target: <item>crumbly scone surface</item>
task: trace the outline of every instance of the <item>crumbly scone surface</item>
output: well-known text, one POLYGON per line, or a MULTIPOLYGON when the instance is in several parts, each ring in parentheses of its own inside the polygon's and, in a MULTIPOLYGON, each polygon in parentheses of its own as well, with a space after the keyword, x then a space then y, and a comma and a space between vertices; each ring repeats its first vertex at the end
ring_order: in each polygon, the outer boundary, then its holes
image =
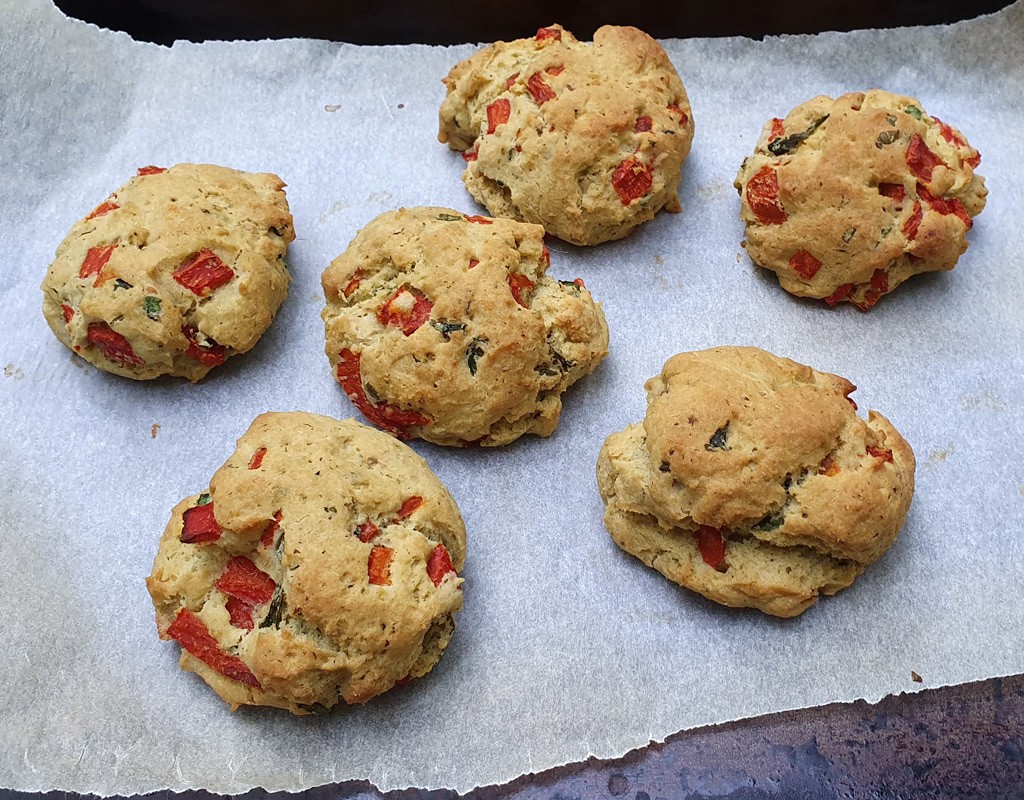
POLYGON ((905 519, 913 493, 915 461, 911 448, 886 419, 872 410, 864 421, 847 397, 855 388, 849 381, 752 348, 723 347, 674 356, 647 385, 648 409, 644 422, 608 437, 598 459, 598 482, 606 507, 605 522, 617 544, 678 583, 726 605, 755 607, 778 616, 795 616, 814 603, 820 594, 832 594, 845 587, 892 545, 905 519))
POLYGON ((590 245, 623 237, 661 210, 680 211, 677 195, 681 166, 689 152, 693 136, 692 112, 683 84, 663 49, 651 37, 636 28, 605 26, 595 31, 593 44, 580 42, 557 24, 528 39, 494 43, 454 67, 444 81, 448 92, 439 112, 439 140, 461 153, 468 164, 462 178, 472 196, 494 215, 540 224, 550 233, 575 244, 590 245))
POLYGON ((180 164, 167 169, 145 168, 75 225, 59 247, 41 287, 44 293, 43 312, 50 327, 61 342, 101 369, 133 379, 149 379, 166 374, 198 380, 231 355, 251 349, 270 324, 287 293, 289 278, 283 257, 294 232, 282 181, 276 175, 248 173, 213 165, 180 164))
POLYGON ((162 538, 147 586, 154 602, 159 634, 182 642, 181 668, 198 673, 233 708, 244 704, 278 706, 299 714, 331 707, 338 702, 362 703, 410 677, 426 675, 438 660, 454 629, 453 614, 462 607, 461 572, 465 559, 465 528, 454 500, 423 459, 394 438, 351 420, 341 421, 301 412, 261 414, 239 441, 235 452, 210 480, 209 492, 184 499, 174 510, 162 538), (213 640, 204 659, 196 628, 204 628, 213 640))
POLYGON ((753 262, 776 273, 783 288, 796 295, 824 299, 831 305, 847 300, 865 311, 906 279, 921 272, 951 270, 967 247, 966 233, 984 207, 987 193, 983 178, 975 173, 981 158, 959 130, 926 113, 917 99, 876 90, 833 98, 820 95, 796 107, 783 119, 772 119, 765 125, 752 156, 745 159, 734 183, 741 196, 741 216, 746 226, 746 248, 753 262))
POLYGON ((561 411, 561 395, 567 387, 594 370, 607 353, 608 331, 603 313, 581 281, 560 281, 546 275, 550 260, 540 226, 503 219, 464 215, 451 209, 423 207, 385 213, 368 224, 324 273, 326 351, 335 375, 350 398, 371 422, 404 438, 415 437, 446 445, 503 445, 528 432, 547 437, 555 430, 561 411))

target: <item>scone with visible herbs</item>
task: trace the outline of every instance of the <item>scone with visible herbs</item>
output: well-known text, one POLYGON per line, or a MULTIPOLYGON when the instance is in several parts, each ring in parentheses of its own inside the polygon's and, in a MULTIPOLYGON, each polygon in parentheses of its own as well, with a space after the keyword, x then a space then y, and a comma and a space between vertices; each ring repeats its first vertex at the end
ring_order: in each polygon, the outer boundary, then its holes
POLYGON ((848 381, 754 348, 723 347, 677 355, 667 362, 662 373, 647 382, 648 408, 644 421, 608 437, 600 453, 597 470, 608 532, 620 547, 675 582, 725 606, 756 608, 775 616, 792 618, 814 604, 820 595, 831 595, 846 587, 891 546, 903 524, 913 495, 915 460, 910 447, 886 418, 871 410, 865 422, 848 396, 856 388, 848 381))
POLYGON ((241 438, 234 453, 212 477, 208 491, 179 502, 162 537, 147 585, 155 606, 159 637, 180 642, 182 670, 196 672, 233 710, 242 705, 276 706, 300 714, 324 710, 339 702, 362 703, 408 679, 425 675, 438 661, 454 630, 453 614, 462 607, 461 571, 465 556, 465 530, 458 507, 442 483, 410 448, 391 437, 350 420, 340 421, 304 412, 261 414, 241 438))
POLYGON ((141 381, 168 374, 197 381, 230 356, 250 350, 270 324, 286 295, 290 278, 282 259, 295 235, 282 181, 276 175, 248 173, 213 165, 180 164, 170 168, 146 167, 75 225, 59 247, 43 283, 43 312, 50 327, 61 342, 101 370, 141 381))
POLYGON ((534 38, 492 44, 454 67, 444 81, 448 92, 440 110, 439 140, 461 153, 467 164, 463 180, 472 196, 494 215, 543 225, 548 232, 574 244, 591 245, 624 237, 662 209, 680 211, 677 192, 682 164, 690 150, 694 130, 689 102, 681 80, 661 46, 637 28, 606 26, 597 29, 592 44, 580 42, 559 25, 540 29, 534 38))
POLYGON ((745 160, 734 183, 741 195, 741 216, 746 225, 746 248, 753 262, 776 273, 783 288, 796 295, 824 299, 830 306, 847 300, 864 311, 914 274, 952 269, 967 246, 966 233, 984 207, 987 193, 983 178, 975 173, 981 157, 958 130, 925 112, 916 99, 878 90, 832 98, 819 96, 796 107, 783 119, 773 119, 765 125, 753 155, 745 160))
POLYGON ((603 313, 581 281, 560 281, 547 276, 550 258, 541 227, 505 219, 467 216, 451 209, 422 207, 385 213, 365 226, 342 254, 324 272, 326 351, 342 389, 370 422, 402 438, 416 437, 447 446, 504 445, 527 433, 549 436, 557 427, 566 388, 594 370, 608 351, 608 331, 603 313))

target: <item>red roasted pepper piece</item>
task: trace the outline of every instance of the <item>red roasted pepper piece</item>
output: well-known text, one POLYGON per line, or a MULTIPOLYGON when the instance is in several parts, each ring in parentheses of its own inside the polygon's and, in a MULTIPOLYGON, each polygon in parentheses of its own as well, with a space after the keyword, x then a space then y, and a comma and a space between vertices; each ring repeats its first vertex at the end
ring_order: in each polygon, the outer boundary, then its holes
POLYGON ((828 477, 832 477, 840 473, 841 469, 830 456, 827 456, 820 462, 818 474, 828 477))
POLYGON ((254 470, 259 469, 267 452, 267 447, 261 447, 255 451, 248 464, 248 470, 254 470))
POLYGON ((178 641, 182 648, 213 669, 226 677, 256 688, 262 688, 256 677, 238 657, 229 654, 222 650, 201 619, 187 608, 182 608, 166 633, 169 637, 178 641))
POLYGON ((542 251, 541 260, 545 265, 550 266, 551 262, 551 258, 550 251, 547 246, 546 243, 542 242, 542 251))
POLYGON ((912 173, 918 178, 926 183, 931 181, 934 167, 944 166, 944 162, 929 149, 920 135, 915 133, 911 138, 906 155, 906 161, 912 173))
POLYGON ((209 502, 187 509, 183 514, 183 525, 179 540, 183 543, 200 543, 214 541, 220 538, 222 530, 214 515, 214 502, 209 502))
POLYGON ((207 248, 193 255, 188 259, 174 272, 172 277, 180 284, 198 296, 205 296, 229 282, 234 276, 234 271, 212 251, 207 248))
POLYGON ((898 204, 903 202, 905 198, 905 188, 902 184, 892 183, 879 183, 877 188, 879 193, 884 196, 894 200, 898 204))
POLYGON ((544 71, 551 76, 556 77, 564 71, 565 67, 562 65, 556 65, 546 68, 544 71))
POLYGON ((274 543, 274 539, 279 528, 279 524, 282 518, 282 512, 278 510, 271 521, 269 522, 261 536, 260 545, 264 547, 271 547, 274 543))
POLYGON ((252 630, 254 626, 253 614, 254 612, 254 605, 234 597, 229 597, 226 602, 225 607, 229 614, 230 621, 233 626, 243 629, 252 630))
POLYGON ((634 128, 634 132, 644 132, 651 131, 652 129, 653 122, 651 117, 646 115, 637 117, 634 128))
POLYGON ((397 513, 397 519, 402 520, 406 519, 412 515, 416 510, 422 506, 424 502, 422 497, 418 496, 412 496, 405 500, 397 513))
POLYGON ((405 336, 409 336, 425 323, 429 318, 434 304, 417 289, 404 285, 397 290, 379 309, 376 316, 381 325, 385 326, 392 325, 398 327, 405 336))
POLYGON ((476 161, 478 157, 478 149, 475 145, 472 149, 462 152, 461 156, 465 162, 469 162, 476 161))
POLYGON ((675 113, 679 118, 680 124, 685 126, 688 122, 688 115, 676 104, 669 104, 667 107, 669 111, 675 113))
POLYGON ((693 533, 702 558, 706 564, 719 571, 723 571, 725 556, 725 540, 721 529, 702 525, 693 533))
POLYGON ((792 256, 789 262, 789 267, 806 280, 812 279, 818 272, 822 265, 820 261, 806 250, 800 250, 792 256))
POLYGON ((868 310, 876 305, 881 296, 888 292, 889 288, 888 279, 888 272, 883 269, 876 269, 873 274, 870 280, 870 287, 865 291, 863 301, 854 303, 859 310, 864 311, 868 310))
POLYGON ((216 366, 222 364, 226 359, 226 347, 217 343, 213 339, 207 338, 205 345, 200 346, 195 337, 195 330, 187 325, 180 329, 189 342, 189 346, 186 350, 185 355, 198 361, 208 366, 216 366))
POLYGON ((946 215, 953 214, 963 221, 968 229, 972 228, 973 222, 964 205, 959 199, 947 199, 933 195, 925 186, 918 184, 917 190, 918 197, 925 201, 929 207, 942 215, 946 215))
POLYGON ((394 552, 392 548, 384 546, 374 546, 370 553, 368 563, 368 573, 369 583, 377 585, 391 585, 390 566, 393 558, 394 552))
POLYGON ((346 285, 343 290, 343 296, 346 298, 350 297, 357 289, 361 282, 363 275, 362 271, 357 271, 355 274, 346 285))
POLYGON ((110 258, 117 245, 109 245, 90 248, 87 252, 79 271, 79 278, 85 278, 99 274, 110 258))
POLYGON ((271 576, 261 570, 246 556, 240 555, 232 557, 214 586, 225 595, 237 598, 255 606, 269 602, 272 598, 277 585, 271 576))
POLYGON ((510 273, 508 277, 508 283, 512 294, 516 302, 524 308, 528 307, 523 297, 523 293, 533 288, 536 284, 527 275, 520 273, 510 273))
POLYGON ((510 89, 515 83, 521 73, 517 72, 510 76, 506 80, 506 89, 510 89))
POLYGON ((104 215, 121 207, 119 205, 109 200, 102 203, 98 206, 88 215, 86 219, 93 219, 104 215))
POLYGON ((529 92, 535 101, 540 105, 556 98, 556 94, 546 83, 540 73, 534 73, 529 78, 527 82, 527 87, 529 92))
POLYGON ((771 129, 769 137, 769 141, 772 141, 785 135, 783 120, 778 118, 772 118, 771 129))
POLYGON ((747 183, 745 194, 747 202, 756 219, 763 224, 783 224, 789 217, 781 205, 779 198, 779 187, 777 173, 772 167, 765 165, 747 183))
POLYGON ((151 165, 138 168, 137 173, 138 176, 148 176, 162 173, 167 171, 166 168, 151 165))
POLYGON ((66 325, 71 323, 75 313, 74 309, 69 306, 65 304, 60 305, 64 319, 66 325))
POLYGON ((650 191, 653 181, 652 173, 646 164, 634 156, 630 156, 621 163, 612 174, 611 183, 623 205, 627 205, 646 194, 650 191))
POLYGON ((365 543, 370 541, 380 534, 380 528, 372 521, 368 519, 358 526, 355 533, 359 540, 365 543))
POLYGON ((478 215, 471 215, 466 217, 466 221, 475 223, 480 224, 488 225, 493 224, 493 219, 478 215))
POLYGON ((902 227, 902 231, 906 238, 911 241, 915 239, 921 222, 923 218, 923 210, 920 202, 915 201, 912 213, 902 227))
POLYGON ((469 266, 468 268, 471 269, 475 267, 480 263, 478 259, 472 258, 474 259, 470 259, 469 266))
POLYGON ((427 574, 435 586, 439 586, 447 574, 456 572, 448 552, 442 544, 436 545, 428 559, 427 566, 427 574))
POLYGON ((893 454, 891 449, 875 446, 868 446, 867 449, 868 454, 885 462, 894 463, 893 454))
POLYGON ((405 438, 409 435, 405 428, 430 424, 430 418, 413 411, 404 411, 386 404, 375 405, 369 402, 362 385, 360 366, 361 354, 346 348, 340 352, 337 370, 337 379, 349 398, 369 421, 381 428, 391 432, 400 438, 405 438))
POLYGON ((493 134, 498 126, 507 123, 510 117, 510 103, 508 99, 501 98, 488 105, 486 110, 488 125, 487 134, 493 134))
POLYGON ((854 290, 854 283, 847 283, 839 286, 831 296, 825 298, 825 302, 830 306, 834 306, 840 302, 849 298, 854 290))
POLYGON ((539 28, 536 34, 536 41, 542 41, 550 39, 557 41, 561 41, 561 30, 554 28, 539 28))
POLYGON ((94 322, 89 324, 87 331, 87 340, 98 349, 110 360, 125 366, 138 366, 145 365, 145 361, 135 353, 131 344, 124 336, 116 332, 106 322, 94 322))

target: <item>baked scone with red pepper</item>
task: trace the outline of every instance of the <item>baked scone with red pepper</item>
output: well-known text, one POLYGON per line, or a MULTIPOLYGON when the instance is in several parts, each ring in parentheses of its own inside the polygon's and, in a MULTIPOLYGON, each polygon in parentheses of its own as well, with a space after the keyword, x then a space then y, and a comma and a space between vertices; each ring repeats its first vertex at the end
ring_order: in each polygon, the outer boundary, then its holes
POLYGON ((913 495, 915 463, 912 449, 888 421, 873 410, 862 420, 849 396, 855 388, 849 381, 754 348, 723 347, 677 355, 666 363, 662 373, 646 382, 648 408, 644 421, 606 438, 597 465, 599 490, 605 503, 605 524, 616 544, 675 582, 725 606, 756 608, 775 616, 792 618, 814 604, 820 595, 831 595, 846 587, 892 545, 903 524, 913 495))
POLYGON ((241 705, 276 706, 300 715, 329 708, 338 702, 363 703, 401 683, 430 672, 451 638, 454 613, 462 608, 462 579, 458 576, 465 559, 465 528, 454 500, 423 459, 395 439, 351 420, 339 421, 305 412, 261 414, 238 442, 237 449, 211 479, 208 491, 179 502, 163 535, 147 585, 155 606, 159 636, 181 644, 180 668, 197 673, 234 710, 241 705))
POLYGON ((42 285, 44 314, 57 339, 98 368, 125 377, 142 380, 169 374, 197 381, 230 356, 250 350, 270 324, 286 295, 290 278, 282 258, 295 235, 282 181, 276 175, 248 173, 213 165, 180 164, 171 168, 145 167, 73 227, 59 247, 42 285))
POLYGON ((467 216, 451 209, 423 207, 385 213, 369 223, 324 273, 326 349, 337 379, 349 398, 370 422, 402 438, 417 437, 442 445, 502 446, 528 433, 547 437, 556 429, 566 388, 594 370, 608 352, 608 331, 604 315, 581 280, 559 281, 546 275, 550 262, 542 227, 506 219, 467 216))
POLYGON ((680 211, 677 189, 682 165, 690 150, 694 129, 687 93, 668 56, 655 40, 637 28, 608 26, 597 29, 592 44, 580 42, 558 24, 539 30, 534 38, 494 43, 454 67, 443 81, 448 91, 440 110, 439 141, 460 152, 467 165, 462 179, 471 195, 494 215, 543 225, 548 232, 574 244, 591 245, 624 237, 662 209, 680 211))
POLYGON ((983 178, 975 173, 981 157, 958 130, 926 113, 916 99, 878 90, 832 98, 821 95, 794 108, 784 119, 771 119, 764 127, 753 155, 745 160, 734 183, 741 196, 741 216, 746 225, 746 250, 757 265, 776 272, 783 289, 799 296, 824 299, 830 306, 847 300, 864 311, 914 274, 952 269, 967 246, 966 235, 975 216, 983 210, 987 193, 983 178))

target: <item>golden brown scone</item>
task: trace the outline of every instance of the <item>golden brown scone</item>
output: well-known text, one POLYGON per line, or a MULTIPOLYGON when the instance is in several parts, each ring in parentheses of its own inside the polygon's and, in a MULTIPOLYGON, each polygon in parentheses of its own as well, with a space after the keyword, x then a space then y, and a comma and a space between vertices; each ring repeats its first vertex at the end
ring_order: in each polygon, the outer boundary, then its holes
POLYGON ((677 192, 682 164, 689 152, 693 136, 692 114, 685 89, 666 53, 655 40, 636 28, 605 26, 596 31, 593 44, 581 43, 559 25, 540 29, 534 38, 492 44, 454 67, 444 81, 448 92, 440 110, 439 141, 461 152, 468 165, 462 178, 472 196, 494 215, 540 224, 550 233, 575 244, 589 245, 622 238, 662 209, 680 211, 677 192))
POLYGON ((745 160, 734 183, 741 195, 741 216, 746 225, 746 248, 753 262, 777 273, 782 288, 796 295, 824 299, 830 306, 846 300, 865 311, 913 274, 952 269, 967 247, 966 234, 986 203, 984 179, 975 173, 981 157, 958 130, 925 113, 917 100, 878 90, 832 98, 819 96, 796 107, 783 120, 774 119, 765 125, 753 155, 745 160))
POLYGON ((604 315, 581 281, 557 281, 546 274, 550 261, 541 226, 464 214, 445 208, 414 208, 385 213, 369 223, 324 273, 326 351, 340 385, 369 421, 403 438, 416 437, 444 445, 504 445, 529 432, 546 437, 555 431, 561 411, 561 394, 574 382, 593 371, 608 352, 608 332, 604 315))
POLYGON ((597 471, 600 492, 605 502, 605 525, 618 545, 675 582, 726 606, 753 607, 778 617, 796 616, 815 603, 820 594, 831 595, 847 586, 891 546, 904 522, 913 494, 915 461, 911 448, 886 419, 872 410, 865 422, 848 396, 856 388, 848 381, 754 348, 721 347, 677 355, 667 362, 661 375, 647 381, 648 409, 644 422, 608 437, 599 456, 597 471))
POLYGON ((354 422, 297 412, 261 414, 239 441, 236 451, 212 477, 208 492, 179 502, 163 535, 147 586, 154 602, 160 638, 177 640, 182 647, 180 668, 200 675, 234 710, 240 705, 276 706, 300 714, 329 708, 339 701, 362 703, 408 679, 427 674, 438 660, 454 629, 453 614, 462 608, 461 571, 465 557, 465 528, 454 500, 423 459, 396 439, 354 422))
POLYGON ((122 376, 141 380, 169 374, 197 381, 230 356, 250 350, 271 323, 286 294, 290 278, 282 258, 294 232, 282 181, 276 175, 247 173, 213 165, 180 164, 170 168, 146 167, 75 225, 59 247, 42 286, 44 315, 56 338, 98 368, 122 376))

